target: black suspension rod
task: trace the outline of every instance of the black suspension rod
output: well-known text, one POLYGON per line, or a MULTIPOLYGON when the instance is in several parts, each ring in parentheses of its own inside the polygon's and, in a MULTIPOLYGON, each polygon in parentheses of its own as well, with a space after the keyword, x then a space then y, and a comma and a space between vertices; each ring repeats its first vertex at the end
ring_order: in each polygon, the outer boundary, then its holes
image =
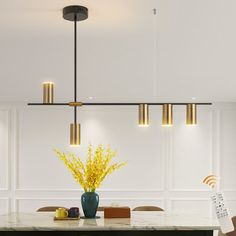
MULTIPOLYGON (((141 104, 146 104, 151 106, 153 105, 160 106, 165 104, 180 105, 194 104, 199 105, 212 105, 212 103, 191 103, 193 102, 187 103, 167 103, 169 102, 163 103, 149 103, 141 102, 139 103, 82 103, 82 106, 94 106, 98 105, 103 106, 137 106, 141 104)), ((51 104, 37 103, 28 103, 28 105, 33 106, 51 106, 55 105, 56 106, 69 106, 69 103, 55 103, 51 104)))
MULTIPOLYGON (((74 19, 74 102, 77 102, 77 14, 75 14, 74 19)), ((77 106, 75 106, 74 109, 74 122, 76 125, 77 121, 77 106)))
POLYGON ((75 13, 74 28, 74 101, 77 102, 77 26, 76 15, 75 13))
POLYGON ((82 105, 90 105, 94 106, 98 105, 105 106, 136 106, 142 104, 146 104, 151 106, 154 105, 160 105, 158 106, 166 104, 179 105, 195 104, 198 105, 212 105, 212 103, 167 103, 169 102, 165 103, 148 103, 142 102, 140 103, 82 103, 82 105))

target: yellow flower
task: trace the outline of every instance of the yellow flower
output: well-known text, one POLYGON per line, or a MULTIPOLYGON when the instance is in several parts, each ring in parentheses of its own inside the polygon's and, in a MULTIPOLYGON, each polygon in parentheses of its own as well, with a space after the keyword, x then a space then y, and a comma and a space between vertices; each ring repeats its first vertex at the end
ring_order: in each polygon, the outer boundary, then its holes
POLYGON ((98 145, 94 152, 91 143, 88 147, 87 158, 84 164, 80 157, 76 157, 72 152, 67 155, 59 150, 54 150, 58 156, 64 163, 67 167, 75 179, 81 186, 85 192, 94 192, 101 184, 105 177, 126 164, 127 163, 117 163, 111 164, 112 160, 117 154, 108 147, 105 151, 103 145, 98 145))

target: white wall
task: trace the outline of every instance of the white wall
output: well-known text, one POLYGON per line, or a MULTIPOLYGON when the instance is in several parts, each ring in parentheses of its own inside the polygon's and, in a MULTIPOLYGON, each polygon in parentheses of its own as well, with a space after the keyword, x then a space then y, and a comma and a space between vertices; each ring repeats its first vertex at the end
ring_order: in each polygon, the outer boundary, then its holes
POLYGON ((198 127, 185 127, 185 111, 183 107, 174 108, 174 128, 161 128, 161 107, 152 107, 150 113, 151 126, 145 129, 137 127, 137 111, 134 107, 88 108, 81 108, 79 112, 79 119, 82 125, 82 145, 80 149, 72 149, 68 148, 69 138, 69 124, 73 118, 72 109, 62 107, 32 107, 16 104, 0 105, 0 213, 11 211, 34 211, 41 206, 58 204, 70 207, 80 204, 81 189, 75 182, 63 164, 55 155, 53 151, 55 147, 65 150, 71 150, 85 152, 89 142, 96 144, 110 144, 118 153, 117 159, 128 161, 128 165, 115 173, 107 179, 99 190, 102 205, 114 203, 122 205, 128 205, 132 207, 140 205, 158 205, 168 211, 177 212, 202 214, 208 216, 212 214, 211 204, 209 198, 210 190, 200 182, 207 175, 213 173, 221 176, 221 187, 227 197, 231 211, 236 215, 236 171, 235 143, 236 137, 236 104, 218 104, 212 107, 199 107, 198 118, 198 127))

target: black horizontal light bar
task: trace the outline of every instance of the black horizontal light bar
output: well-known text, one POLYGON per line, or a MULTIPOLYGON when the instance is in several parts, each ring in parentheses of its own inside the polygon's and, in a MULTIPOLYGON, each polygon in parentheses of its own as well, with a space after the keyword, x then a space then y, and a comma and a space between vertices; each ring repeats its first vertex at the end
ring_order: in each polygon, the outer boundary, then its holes
MULTIPOLYGON (((155 103, 148 103, 142 102, 140 103, 82 103, 82 106, 86 106, 89 105, 94 106, 98 105, 103 106, 137 106, 141 104, 154 105, 163 105, 165 104, 180 105, 194 104, 199 105, 212 105, 212 103, 192 103, 194 102, 188 103, 155 103)), ((28 103, 28 105, 33 106, 39 106, 43 105, 50 106, 56 105, 57 106, 69 106, 69 103, 48 103, 50 104, 42 103, 28 103)))
POLYGON ((60 106, 67 106, 70 104, 68 103, 29 103, 26 105, 33 106, 39 106, 43 105, 50 106, 57 105, 58 106, 62 105, 60 106))

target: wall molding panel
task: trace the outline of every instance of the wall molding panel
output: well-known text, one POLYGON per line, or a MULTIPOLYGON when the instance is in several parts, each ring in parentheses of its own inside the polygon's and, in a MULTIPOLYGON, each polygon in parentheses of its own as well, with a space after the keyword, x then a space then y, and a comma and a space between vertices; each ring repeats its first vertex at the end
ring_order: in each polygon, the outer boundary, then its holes
POLYGON ((0 191, 9 191, 10 189, 10 155, 11 151, 10 142, 10 129, 11 131, 10 122, 10 110, 8 109, 2 109, 1 108, 0 113, 2 113, 0 118, 1 124, 1 131, 0 131, 2 135, 1 140, 1 144, 0 142, 1 148, 0 146, 1 149, 1 160, 4 160, 5 163, 2 163, 0 164, 1 168, 5 168, 0 170, 0 173, 4 173, 4 176, 1 176, 0 183, 0 191), (5 183, 2 183, 1 179, 5 179, 5 183), (3 113, 5 117, 2 117, 3 113), (3 150, 4 153, 2 153, 3 150))
POLYGON ((5 214, 11 211, 10 202, 10 198, 8 197, 0 197, 0 214, 5 214))
POLYGON ((209 217, 212 215, 212 211, 211 200, 208 198, 171 198, 170 201, 170 206, 173 212, 189 214, 192 214, 193 211, 196 214, 204 214, 204 215, 209 217), (188 213, 181 205, 181 203, 179 209, 176 211, 174 205, 182 202, 185 207, 186 207, 186 203, 192 202, 195 204, 191 204, 187 205, 188 207, 188 213), (199 212, 199 206, 202 206, 200 205, 204 203, 206 205, 201 208, 199 212))
MULTIPOLYGON (((211 107, 198 109, 198 116, 199 126, 192 129, 184 126, 185 110, 181 108, 174 108, 174 128, 166 129, 161 126, 161 110, 151 111, 151 127, 145 130, 137 127, 137 110, 124 108, 87 108, 81 112, 80 119, 87 132, 82 134, 85 143, 108 143, 120 152, 119 160, 127 160, 128 164, 123 170, 119 170, 104 183, 98 191, 100 196, 101 204, 114 204, 135 206, 140 205, 158 205, 169 212, 184 212, 185 205, 187 215, 191 211, 197 214, 214 215, 209 197, 212 191, 201 183, 203 176, 213 173, 221 177, 220 187, 228 199, 232 214, 236 215, 236 185, 233 185, 233 181, 236 177, 236 173, 231 170, 235 157, 236 146, 231 144, 236 132, 236 103, 219 103, 211 107), (122 128, 117 127, 118 123, 122 128)), ((50 143, 54 143, 63 150, 74 151, 67 147, 68 137, 68 125, 71 119, 71 114, 64 109, 56 107, 53 111, 46 108, 30 108, 22 104, 2 104, 0 108, 0 129, 4 130, 0 142, 4 151, 2 172, 0 184, 0 214, 12 211, 34 211, 41 206, 55 204, 80 205, 80 197, 83 192, 77 185, 63 165, 55 156, 50 143)), ((81 146, 81 153, 86 152, 85 148, 81 146)))

